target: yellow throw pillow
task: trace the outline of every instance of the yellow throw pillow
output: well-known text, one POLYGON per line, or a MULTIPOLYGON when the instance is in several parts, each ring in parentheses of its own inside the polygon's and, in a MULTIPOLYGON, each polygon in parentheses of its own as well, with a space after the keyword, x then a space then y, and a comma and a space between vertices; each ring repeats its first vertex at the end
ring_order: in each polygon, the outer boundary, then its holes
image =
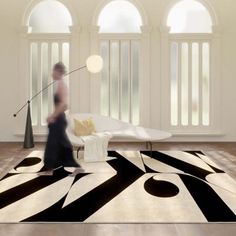
POLYGON ((89 118, 85 120, 81 121, 81 120, 75 118, 74 121, 74 131, 76 136, 85 136, 90 135, 96 132, 94 123, 93 122, 91 118, 89 118))

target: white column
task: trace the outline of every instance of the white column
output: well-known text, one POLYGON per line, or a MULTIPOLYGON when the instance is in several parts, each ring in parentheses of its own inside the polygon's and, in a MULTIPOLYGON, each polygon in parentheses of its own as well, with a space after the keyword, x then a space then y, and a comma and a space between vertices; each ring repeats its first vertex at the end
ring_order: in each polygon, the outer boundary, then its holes
POLYGON ((170 61, 169 38, 169 34, 170 28, 166 26, 161 26, 159 30, 160 30, 161 36, 161 91, 161 97, 160 95, 161 103, 161 128, 165 130, 169 130, 170 126, 170 98, 170 61))
POLYGON ((150 126, 150 100, 151 102, 150 91, 150 39, 151 27, 147 26, 143 26, 141 27, 142 35, 141 42, 141 46, 140 75, 140 125, 142 125, 148 127, 150 126))
MULTIPOLYGON (((89 76, 90 76, 86 68, 83 69, 76 73, 78 75, 79 83, 78 87, 76 88, 77 98, 74 102, 77 103, 77 111, 75 112, 85 113, 89 113, 90 111, 90 80, 89 76)), ((78 41, 79 46, 79 66, 85 66, 86 64, 86 60, 90 54, 90 41, 89 28, 86 26, 81 26, 81 28, 78 41)))
POLYGON ((219 132, 223 132, 221 129, 221 115, 222 113, 220 108, 221 100, 221 31, 219 27, 217 26, 213 26, 213 33, 212 42, 210 46, 210 67, 211 65, 210 72, 210 120, 212 129, 219 132))
MULTIPOLYGON (((22 26, 19 30, 19 76, 16 81, 18 81, 18 87, 19 97, 18 104, 16 104, 16 109, 23 105, 30 97, 30 52, 29 47, 30 49, 28 38, 28 26, 22 26)), ((14 121, 15 121, 16 129, 16 133, 21 133, 24 131, 25 121, 27 111, 26 109, 20 113, 14 121)))
MULTIPOLYGON (((80 30, 80 26, 71 26, 70 29, 71 34, 70 47, 70 70, 73 70, 81 66, 79 58, 79 42, 80 30)), ((76 72, 70 75, 70 83, 69 81, 70 87, 70 93, 69 97, 70 105, 70 112, 72 113, 76 113, 80 111, 80 99, 79 95, 80 81, 80 73, 78 72, 76 72)))
MULTIPOLYGON (((100 114, 101 112, 101 73, 97 74, 90 74, 90 111, 91 113, 100 114)), ((90 52, 91 55, 96 54, 100 55, 100 51, 99 32, 99 27, 97 26, 91 26, 90 29, 90 41, 91 45, 90 52)))

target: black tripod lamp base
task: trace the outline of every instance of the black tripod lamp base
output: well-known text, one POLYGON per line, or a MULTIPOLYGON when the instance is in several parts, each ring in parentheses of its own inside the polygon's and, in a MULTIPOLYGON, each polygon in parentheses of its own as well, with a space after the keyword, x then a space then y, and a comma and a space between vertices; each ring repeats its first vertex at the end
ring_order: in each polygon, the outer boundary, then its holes
POLYGON ((28 107, 26 123, 25 129, 24 144, 23 146, 25 149, 29 149, 34 147, 34 141, 33 132, 31 116, 30 106, 30 102, 28 102, 28 107))

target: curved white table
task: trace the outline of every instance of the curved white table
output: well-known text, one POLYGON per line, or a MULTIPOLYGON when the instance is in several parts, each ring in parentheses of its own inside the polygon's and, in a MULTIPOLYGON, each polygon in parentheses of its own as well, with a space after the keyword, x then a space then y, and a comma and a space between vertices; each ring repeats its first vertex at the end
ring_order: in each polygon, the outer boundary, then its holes
POLYGON ((146 128, 138 126, 132 126, 128 128, 127 129, 115 131, 111 131, 111 132, 114 137, 114 139, 119 138, 124 138, 133 139, 137 141, 139 140, 142 141, 148 141, 153 142, 163 140, 171 137, 172 136, 171 134, 167 132, 154 129, 146 128))
POLYGON ((153 142, 157 142, 158 141, 167 139, 171 137, 172 136, 171 133, 154 129, 146 128, 138 126, 134 126, 132 127, 131 127, 122 131, 115 131, 111 133, 115 136, 114 137, 112 140, 114 141, 118 138, 119 141, 121 141, 123 137, 123 139, 127 139, 127 138, 132 141, 139 141, 146 142, 148 148, 149 145, 151 153, 152 151, 153 142))

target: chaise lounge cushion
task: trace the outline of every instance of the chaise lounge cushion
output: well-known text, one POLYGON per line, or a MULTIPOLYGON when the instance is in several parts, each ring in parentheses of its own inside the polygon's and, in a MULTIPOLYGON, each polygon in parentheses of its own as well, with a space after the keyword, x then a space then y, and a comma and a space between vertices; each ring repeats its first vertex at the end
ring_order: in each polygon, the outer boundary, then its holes
POLYGON ((82 136, 86 136, 91 135, 96 132, 95 126, 93 122, 92 118, 90 118, 83 120, 77 119, 79 118, 74 118, 74 131, 75 135, 79 137, 82 136))

